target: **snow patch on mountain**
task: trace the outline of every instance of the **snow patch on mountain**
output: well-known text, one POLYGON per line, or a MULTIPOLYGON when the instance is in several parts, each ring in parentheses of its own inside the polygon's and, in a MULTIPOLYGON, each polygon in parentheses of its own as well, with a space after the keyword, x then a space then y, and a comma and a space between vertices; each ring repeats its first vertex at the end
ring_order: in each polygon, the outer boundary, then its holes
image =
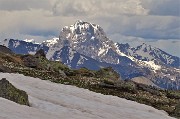
POLYGON ((44 44, 49 47, 51 47, 55 44, 58 43, 59 38, 52 38, 52 39, 44 41, 43 42, 42 44, 44 44))
POLYGON ((106 50, 107 49, 102 49, 100 48, 98 53, 98 57, 99 56, 105 52, 106 50))
POLYGON ((17 41, 13 44, 13 48, 14 46, 15 48, 19 46, 21 44, 19 43, 21 42, 17 41))
POLYGON ((120 56, 124 56, 127 57, 133 61, 135 61, 137 60, 133 57, 129 56, 125 54, 119 50, 119 47, 117 43, 114 43, 116 50, 116 51, 120 56))
POLYGON ((157 65, 152 61, 143 61, 147 66, 155 70, 160 70, 161 68, 161 66, 157 65))
POLYGON ((35 40, 33 39, 26 39, 22 41, 33 43, 35 44, 35 40))

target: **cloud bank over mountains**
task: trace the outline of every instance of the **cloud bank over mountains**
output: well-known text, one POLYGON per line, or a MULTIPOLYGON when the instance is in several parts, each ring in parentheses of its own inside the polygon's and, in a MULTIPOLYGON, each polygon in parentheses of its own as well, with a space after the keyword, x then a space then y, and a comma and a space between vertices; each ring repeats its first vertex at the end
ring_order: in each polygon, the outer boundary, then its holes
POLYGON ((160 46, 156 43, 166 43, 165 50, 170 53, 180 56, 177 52, 168 50, 169 48, 174 47, 179 50, 176 46, 178 44, 180 45, 180 18, 180 1, 178 0, 159 0, 158 1, 152 0, 90 0, 92 1, 86 0, 33 0, 0 0, 0 18, 1 16, 0 25, 0 40, 7 38, 16 38, 21 39, 32 38, 40 41, 54 37, 59 35, 59 32, 64 26, 72 24, 79 19, 90 22, 95 23, 100 25, 112 40, 120 42, 120 43, 125 41, 129 42, 128 38, 129 39, 134 42, 139 42, 139 38, 140 39, 145 42, 154 42, 155 46, 160 46), (166 42, 176 42, 176 45, 171 45, 174 43, 169 43, 166 42))

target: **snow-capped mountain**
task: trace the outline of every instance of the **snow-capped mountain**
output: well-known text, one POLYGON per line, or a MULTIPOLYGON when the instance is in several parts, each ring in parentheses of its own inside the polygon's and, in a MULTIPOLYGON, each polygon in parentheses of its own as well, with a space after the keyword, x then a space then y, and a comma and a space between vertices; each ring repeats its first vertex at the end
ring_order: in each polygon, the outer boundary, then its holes
POLYGON ((25 54, 29 53, 33 53, 40 48, 44 50, 48 59, 53 60, 58 60, 62 62, 72 68, 86 67, 90 69, 96 70, 102 67, 112 66, 121 76, 124 79, 131 79, 139 76, 143 76, 149 79, 154 83, 159 86, 166 88, 166 87, 175 88, 180 85, 180 58, 169 54, 159 49, 146 44, 141 45, 136 47, 132 47, 128 44, 115 43, 107 37, 105 33, 102 28, 98 25, 78 20, 74 25, 66 26, 61 30, 59 38, 54 38, 50 40, 44 41, 43 43, 39 44, 28 42, 10 39, 11 40, 6 40, 0 43, 10 48, 10 49, 16 53, 25 54))
POLYGON ((118 54, 114 52, 113 53, 112 47, 113 49, 113 42, 107 38, 105 33, 102 28, 98 25, 93 24, 79 20, 73 25, 64 27, 60 33, 59 40, 60 41, 59 44, 63 44, 68 45, 74 49, 81 54, 83 54, 101 62, 104 62, 116 64, 118 63, 118 54))
MULTIPOLYGON (((126 58, 128 64, 128 60, 131 59, 132 61, 139 60, 143 61, 144 64, 163 65, 179 68, 180 64, 180 62, 179 58, 171 55, 157 48, 145 44, 138 46, 135 48, 131 47, 127 44, 123 44, 115 43, 108 38, 102 28, 98 25, 93 24, 79 20, 73 25, 64 27, 60 33, 58 46, 62 45, 67 45, 71 47, 81 54, 85 55, 101 62, 105 62, 113 64, 118 64, 120 63, 122 58, 119 58, 119 56, 126 58)), ((161 67, 156 66, 156 70, 157 69, 161 67)), ((129 63, 133 63, 131 62, 129 61, 129 63)))
POLYGON ((143 44, 134 48, 129 46, 129 44, 123 44, 115 43, 108 38, 102 28, 98 25, 97 25, 79 20, 73 25, 68 26, 64 27, 60 33, 59 40, 57 44, 70 47, 79 53, 89 57, 96 60, 101 64, 103 62, 107 63, 110 67, 111 66, 117 71, 121 74, 124 79, 130 79, 134 77, 141 76, 147 76, 152 80, 157 83, 155 79, 158 77, 158 79, 162 79, 162 77, 166 77, 163 80, 165 85, 168 80, 180 79, 179 78, 179 71, 180 61, 179 57, 176 57, 169 54, 159 49, 146 44, 143 44), (125 71, 121 70, 123 69, 127 71, 125 71), (177 73, 172 73, 172 72, 176 72, 177 73))
POLYGON ((9 48, 10 49, 15 53, 20 54, 35 54, 37 50, 42 49, 44 49, 46 53, 49 49, 49 47, 46 47, 48 46, 41 44, 37 43, 36 44, 34 40, 20 40, 10 39, 6 39, 1 42, 0 43, 0 44, 9 48))
POLYGON ((118 44, 119 50, 125 54, 129 56, 131 56, 139 60, 146 61, 152 61, 156 64, 161 65, 165 65, 174 67, 179 68, 180 66, 180 59, 177 57, 171 55, 165 52, 158 48, 156 48, 150 45, 148 45, 144 43, 143 44, 138 46, 134 48, 129 46, 129 44, 118 44))

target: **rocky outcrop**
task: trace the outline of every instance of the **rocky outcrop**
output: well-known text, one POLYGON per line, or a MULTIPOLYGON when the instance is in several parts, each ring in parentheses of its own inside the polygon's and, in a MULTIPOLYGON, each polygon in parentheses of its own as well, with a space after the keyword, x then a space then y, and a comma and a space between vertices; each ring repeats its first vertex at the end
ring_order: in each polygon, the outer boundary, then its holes
POLYGON ((0 72, 3 72, 10 73, 11 71, 9 68, 5 67, 4 66, 0 64, 0 72))
POLYGON ((38 58, 34 57, 36 56, 28 55, 24 55, 23 57, 22 55, 22 59, 23 61, 25 66, 28 67, 33 68, 37 68, 39 60, 38 62, 38 58))
POLYGON ((0 45, 0 52, 4 53, 13 54, 13 52, 8 48, 6 46, 0 45))
POLYGON ((2 78, 0 81, 0 97, 5 98, 12 101, 22 105, 27 105, 29 106, 28 96, 25 91, 20 90, 15 87, 7 80, 5 79, 7 78, 2 78))
POLYGON ((46 55, 43 49, 41 49, 37 51, 35 55, 35 56, 39 57, 43 57, 46 58, 46 55))

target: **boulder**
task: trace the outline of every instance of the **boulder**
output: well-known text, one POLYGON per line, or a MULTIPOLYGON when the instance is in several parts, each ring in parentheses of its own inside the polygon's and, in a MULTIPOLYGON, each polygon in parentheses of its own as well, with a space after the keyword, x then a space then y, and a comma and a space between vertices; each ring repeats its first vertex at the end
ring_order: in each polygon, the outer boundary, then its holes
POLYGON ((7 99, 22 105, 27 105, 29 106, 28 96, 26 92, 18 89, 11 84, 8 80, 5 79, 7 78, 2 78, 0 81, 0 97, 7 99))
POLYGON ((46 58, 46 55, 43 49, 41 49, 37 51, 35 55, 35 56, 39 57, 43 57, 46 58))

